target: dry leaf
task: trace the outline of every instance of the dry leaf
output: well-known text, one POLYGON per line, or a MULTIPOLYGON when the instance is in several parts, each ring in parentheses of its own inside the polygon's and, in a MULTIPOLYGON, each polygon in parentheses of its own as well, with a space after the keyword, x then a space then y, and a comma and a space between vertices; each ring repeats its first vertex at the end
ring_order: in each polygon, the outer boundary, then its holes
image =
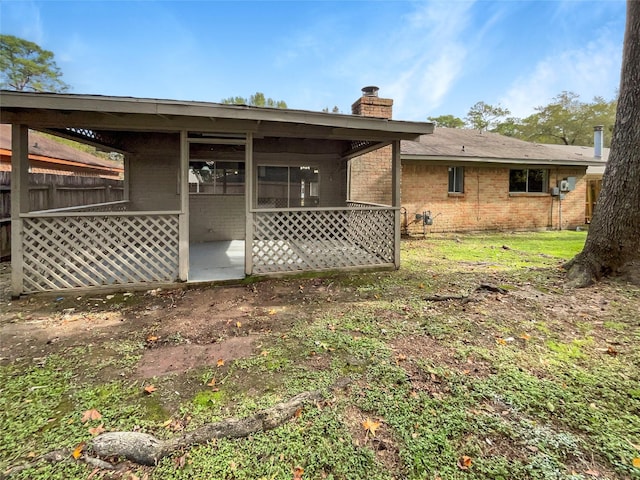
POLYGON ((266 350, 262 350, 260 354, 260 355, 264 357, 268 356, 269 352, 266 350))
POLYGON ((398 354, 396 357, 396 362, 400 362, 405 361, 407 360, 407 356, 403 354, 398 354))
POLYGON ((269 315, 274 315, 278 312, 274 309, 270 309, 268 312, 269 315))
POLYGON ((148 385, 144 387, 144 392, 148 394, 152 394, 153 392, 157 390, 157 388, 153 385, 148 385))
POLYGON ((302 408, 298 408, 294 413, 294 417, 297 418, 299 418, 301 416, 303 408, 302 410, 302 408))
POLYGON ((508 343, 502 338, 497 338, 496 341, 497 344, 500 345, 505 345, 508 343))
POLYGON ((206 386, 213 387, 216 385, 216 379, 214 376, 210 382, 206 384, 206 386))
POLYGON ((635 457, 632 461, 632 465, 636 468, 640 468, 640 457, 635 457))
POLYGON ((472 458, 465 455, 461 457, 458 461, 458 467, 462 470, 467 470, 471 467, 472 463, 472 458))
POLYGON ((186 455, 187 454, 183 455, 174 459, 174 462, 176 466, 176 468, 184 468, 184 467, 186 463, 186 455))
POLYGON ((520 336, 520 338, 526 341, 528 341, 531 337, 530 335, 526 333, 522 333, 520 336))
POLYGON ((90 434, 94 436, 99 435, 99 434, 104 432, 105 431, 104 424, 101 424, 97 427, 89 428, 88 430, 90 434))
POLYGON ((299 466, 296 466, 293 471, 293 480, 301 480, 304 473, 304 471, 303 467, 299 466))
POLYGON ((585 474, 588 475, 596 477, 600 476, 600 474, 598 471, 591 469, 589 469, 585 471, 585 474))
POLYGON ((98 420, 102 418, 102 416, 97 409, 91 409, 84 412, 83 415, 82 420, 81 418, 82 423, 86 423, 87 421, 94 420, 98 420))
POLYGON ((612 356, 617 356, 619 352, 613 348, 614 347, 609 346, 606 353, 612 356))
POLYGON ((369 418, 367 418, 362 424, 363 427, 366 431, 366 433, 371 433, 372 436, 375 436, 376 432, 377 429, 381 426, 381 422, 377 422, 373 421, 369 418))
POLYGON ((224 366, 225 362, 224 359, 220 358, 221 359, 218 359, 216 364, 218 368, 219 367, 224 366))
POLYGON ((81 457, 83 451, 86 444, 85 442, 82 442, 76 446, 72 453, 72 457, 77 460, 78 459, 81 457))
POLYGON ((147 342, 151 343, 155 342, 160 338, 154 335, 149 335, 146 340, 147 342))
POLYGON ((236 327, 239 328, 241 328, 242 324, 240 321, 237 321, 236 323, 236 327))

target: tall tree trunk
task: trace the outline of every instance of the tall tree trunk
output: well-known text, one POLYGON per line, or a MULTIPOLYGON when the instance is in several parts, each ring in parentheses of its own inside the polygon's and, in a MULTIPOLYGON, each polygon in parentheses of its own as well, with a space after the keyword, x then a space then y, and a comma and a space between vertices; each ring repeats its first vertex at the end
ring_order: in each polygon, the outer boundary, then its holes
POLYGON ((627 262, 640 257, 640 0, 628 0, 619 97, 616 114, 616 118, 609 159, 604 175, 602 187, 584 248, 567 266, 569 284, 577 287, 586 286, 616 271, 627 262))

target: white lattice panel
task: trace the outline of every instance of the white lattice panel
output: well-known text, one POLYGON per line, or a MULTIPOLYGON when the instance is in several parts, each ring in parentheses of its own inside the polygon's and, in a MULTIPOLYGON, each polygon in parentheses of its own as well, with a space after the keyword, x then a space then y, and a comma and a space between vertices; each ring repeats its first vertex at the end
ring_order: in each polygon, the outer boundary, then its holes
POLYGON ((117 284, 174 281, 178 276, 178 215, 165 215, 161 215, 40 217, 24 219, 23 254, 24 268, 23 283, 24 293, 72 288, 117 284))
POLYGON ((264 273, 330 269, 394 263, 394 214, 392 210, 370 209, 358 209, 356 210, 258 212, 254 214, 254 232, 252 246, 253 273, 257 274, 264 273))

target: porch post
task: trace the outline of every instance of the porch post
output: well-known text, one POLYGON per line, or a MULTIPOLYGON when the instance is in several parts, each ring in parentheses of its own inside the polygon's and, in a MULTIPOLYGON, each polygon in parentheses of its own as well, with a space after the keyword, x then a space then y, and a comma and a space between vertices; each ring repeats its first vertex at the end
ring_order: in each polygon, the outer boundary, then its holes
POLYGON ((188 133, 185 129, 180 132, 180 172, 179 176, 180 182, 180 203, 179 226, 179 280, 184 281, 188 281, 189 265, 189 187, 188 183, 189 161, 189 152, 188 133))
POLYGON ((253 204, 254 188, 253 146, 253 134, 249 131, 246 136, 245 155, 245 218, 246 222, 245 231, 245 275, 251 275, 253 267, 252 262, 253 218, 252 208, 253 204))
POLYGON ((28 131, 27 125, 14 125, 12 127, 11 190, 11 253, 12 275, 12 295, 17 298, 23 291, 23 221, 19 214, 30 211, 29 186, 28 131))
POLYGON ((395 140, 392 145, 392 205, 394 209, 394 264, 396 269, 400 268, 401 214, 400 215, 401 199, 401 161, 400 140, 395 140))
POLYGON ((123 176, 123 201, 130 201, 130 158, 129 154, 125 154, 124 159, 123 165, 124 169, 123 176))

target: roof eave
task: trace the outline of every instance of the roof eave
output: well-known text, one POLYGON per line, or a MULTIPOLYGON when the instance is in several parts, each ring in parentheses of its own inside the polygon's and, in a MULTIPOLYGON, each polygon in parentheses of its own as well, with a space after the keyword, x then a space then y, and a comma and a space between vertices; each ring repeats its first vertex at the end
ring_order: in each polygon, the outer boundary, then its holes
POLYGON ((433 133, 433 123, 390 120, 379 118, 288 109, 267 108, 189 101, 164 100, 140 98, 87 95, 1 91, 1 108, 26 110, 33 109, 46 109, 64 111, 69 111, 168 116, 177 116, 239 120, 268 121, 272 122, 306 124, 353 130, 370 130, 401 134, 401 139, 417 139, 420 135, 433 133))
POLYGON ((474 164, 485 163, 498 164, 521 165, 533 165, 564 166, 603 166, 603 162, 595 160, 576 160, 562 159, 504 158, 478 157, 446 156, 418 155, 413 154, 401 153, 401 160, 429 161, 440 163, 446 162, 449 163, 463 163, 474 164))

